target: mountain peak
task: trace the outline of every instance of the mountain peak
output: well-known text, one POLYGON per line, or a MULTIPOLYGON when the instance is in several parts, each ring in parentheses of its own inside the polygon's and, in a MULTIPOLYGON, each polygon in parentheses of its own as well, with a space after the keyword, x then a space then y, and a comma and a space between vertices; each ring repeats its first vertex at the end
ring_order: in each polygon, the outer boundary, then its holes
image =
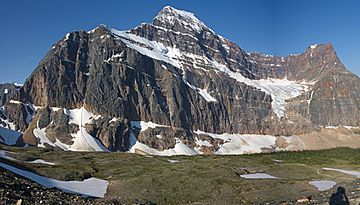
POLYGON ((202 22, 192 13, 187 11, 176 9, 170 6, 165 6, 157 15, 153 20, 153 24, 157 26, 159 26, 178 31, 178 30, 183 31, 193 31, 200 32, 205 29, 209 28, 202 22), (179 29, 182 28, 184 29, 179 29))
POLYGON ((337 61, 337 55, 334 48, 331 43, 327 43, 325 44, 314 44, 309 46, 306 51, 307 54, 311 56, 309 57, 318 56, 322 56, 325 58, 336 57, 337 61))

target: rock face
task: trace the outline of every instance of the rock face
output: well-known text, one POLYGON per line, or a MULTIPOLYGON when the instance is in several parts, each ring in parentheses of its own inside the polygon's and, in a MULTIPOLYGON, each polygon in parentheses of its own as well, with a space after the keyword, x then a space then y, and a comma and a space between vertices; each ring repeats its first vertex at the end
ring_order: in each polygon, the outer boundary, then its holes
POLYGON ((0 107, 4 105, 12 99, 17 93, 22 85, 15 83, 7 83, 3 84, 0 84, 0 107))
MULTIPOLYGON (((191 13, 166 6, 154 19, 152 23, 146 23, 128 31, 119 31, 102 25, 89 32, 78 31, 67 34, 65 38, 56 43, 25 82, 13 99, 21 102, 16 109, 24 115, 10 112, 14 103, 9 102, 5 105, 7 118, 16 122, 20 130, 33 136, 33 131, 25 131, 30 122, 25 122, 23 105, 34 105, 46 108, 37 111, 36 121, 33 127, 46 128, 46 135, 52 143, 58 140, 68 145, 74 142, 74 134, 84 130, 110 150, 128 151, 133 144, 134 139, 155 149, 163 150, 175 147, 176 139, 180 139, 192 148, 196 138, 201 138, 192 131, 200 130, 210 133, 229 133, 286 136, 308 133, 317 130, 319 126, 360 126, 360 79, 345 68, 330 44, 310 46, 303 54, 279 57, 255 53, 247 53, 234 43, 218 35, 191 13), (101 117, 83 125, 69 125, 72 117, 61 111, 53 112, 52 107, 71 109, 83 107, 90 112, 101 117), (166 127, 151 127, 145 130, 136 131, 130 122, 152 122, 166 127), (19 116, 15 120, 9 116, 19 116)), ((212 144, 214 139, 208 140, 212 144)), ((33 145, 35 140, 30 140, 33 145)))

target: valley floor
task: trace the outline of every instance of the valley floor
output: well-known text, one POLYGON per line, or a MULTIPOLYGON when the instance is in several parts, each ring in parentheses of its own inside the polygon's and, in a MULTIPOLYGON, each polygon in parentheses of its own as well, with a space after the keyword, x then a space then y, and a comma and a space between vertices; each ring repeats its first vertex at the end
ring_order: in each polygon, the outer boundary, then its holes
POLYGON ((80 181, 92 177, 107 180, 109 184, 105 197, 97 199, 82 198, 78 195, 65 193, 56 189, 49 189, 0 168, 0 204, 13 204, 21 199, 23 204, 36 204, 42 202, 48 204, 61 202, 65 204, 75 203, 80 204, 135 204, 259 204, 263 203, 278 204, 285 202, 291 204, 298 204, 298 200, 309 200, 314 204, 326 204, 330 200, 331 194, 336 192, 337 187, 343 186, 352 205, 360 203, 360 149, 341 148, 317 151, 283 152, 264 154, 225 156, 204 155, 200 156, 175 156, 171 157, 145 156, 127 153, 71 152, 60 151, 52 148, 35 148, 31 147, 21 148, 0 145, 0 149, 4 153, 0 159, 0 163, 9 165, 30 171, 39 175, 63 181, 76 180, 80 181), (316 187, 308 183, 314 180, 320 181, 324 180, 336 183, 331 189, 324 191, 318 191, 316 187), (271 176, 274 178, 257 179, 243 178, 249 174, 253 176, 271 176), (333 168, 354 171, 348 173, 323 168, 333 168))

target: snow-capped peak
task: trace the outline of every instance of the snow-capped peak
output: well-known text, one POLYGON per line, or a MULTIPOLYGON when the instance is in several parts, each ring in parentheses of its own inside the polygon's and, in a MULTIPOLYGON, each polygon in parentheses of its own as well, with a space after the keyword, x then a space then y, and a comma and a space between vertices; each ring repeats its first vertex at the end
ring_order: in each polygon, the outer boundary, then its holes
POLYGON ((158 21, 163 24, 170 26, 174 26, 177 23, 183 26, 188 30, 194 30, 198 32, 199 32, 205 28, 209 29, 208 28, 205 24, 198 19, 193 13, 187 11, 181 10, 176 9, 170 6, 165 6, 158 14, 154 19, 154 24, 158 24, 155 22, 158 21))
POLYGON ((310 45, 311 50, 312 49, 314 49, 319 45, 317 44, 312 44, 314 45, 310 45))

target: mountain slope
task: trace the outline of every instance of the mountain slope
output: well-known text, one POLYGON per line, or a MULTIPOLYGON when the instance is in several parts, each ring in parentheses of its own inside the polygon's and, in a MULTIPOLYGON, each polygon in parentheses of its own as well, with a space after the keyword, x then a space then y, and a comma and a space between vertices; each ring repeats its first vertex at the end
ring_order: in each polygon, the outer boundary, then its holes
MULTIPOLYGON (((228 143, 237 146, 239 142, 231 137, 225 138, 215 134, 227 133, 240 134, 248 134, 265 139, 268 135, 277 136, 293 136, 319 131, 320 126, 360 126, 359 78, 345 69, 330 44, 310 46, 303 54, 281 57, 245 52, 234 43, 218 35, 191 13, 169 7, 165 7, 154 19, 152 23, 142 24, 128 31, 121 31, 102 25, 89 32, 77 31, 67 34, 65 38, 56 43, 35 69, 13 100, 4 105, 3 111, 5 120, 12 116, 8 111, 10 106, 26 107, 23 115, 33 119, 26 121, 18 130, 23 133, 23 138, 26 143, 38 146, 57 146, 66 150, 134 150, 143 150, 144 145, 157 150, 175 150, 177 146, 192 149, 197 153, 214 153, 228 143), (74 115, 70 112, 77 109, 80 113, 74 114, 81 116, 86 112, 86 120, 74 122, 74 115)), ((276 149, 275 140, 269 144, 261 140, 255 145, 269 149, 276 149)), ((10 120, 16 124, 25 118, 17 114, 10 120)))

